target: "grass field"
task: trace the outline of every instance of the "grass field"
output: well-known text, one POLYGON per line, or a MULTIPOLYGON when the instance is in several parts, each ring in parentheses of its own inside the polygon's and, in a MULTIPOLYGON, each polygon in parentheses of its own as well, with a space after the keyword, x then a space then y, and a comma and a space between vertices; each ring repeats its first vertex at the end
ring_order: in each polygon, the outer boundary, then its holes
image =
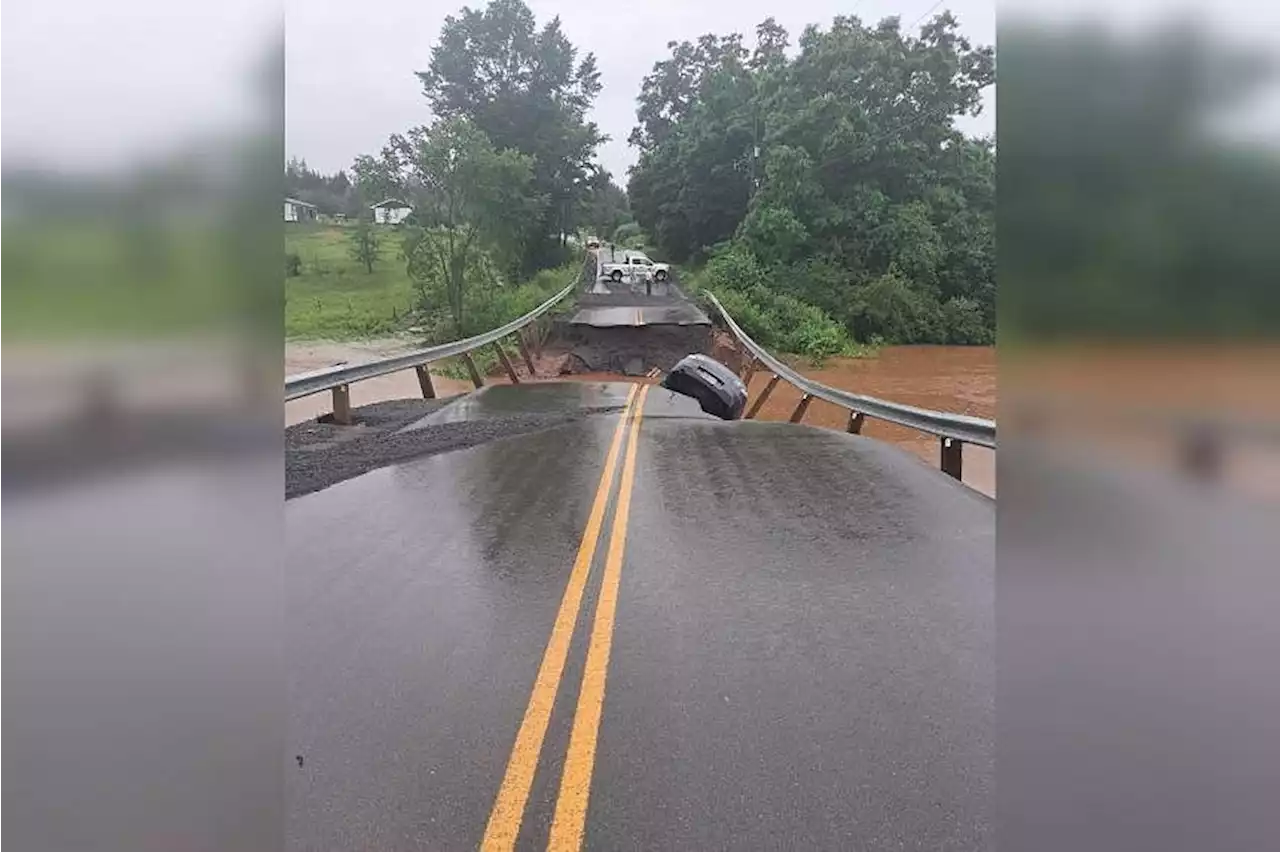
POLYGON ((300 275, 285 277, 284 321, 286 338, 348 340, 391 335, 411 324, 406 318, 416 299, 413 285, 399 256, 401 241, 398 233, 389 228, 378 228, 380 258, 371 275, 349 253, 350 227, 290 224, 285 227, 285 252, 297 254, 301 261, 300 275))
POLYGON ((542 270, 518 286, 470 287, 467 292, 464 329, 457 331, 441 309, 423 314, 418 305, 419 295, 400 258, 401 234, 392 228, 378 228, 380 258, 371 274, 349 255, 351 226, 289 224, 285 232, 286 253, 296 253, 301 263, 299 275, 285 277, 285 339, 346 341, 391 336, 418 325, 423 326, 422 343, 438 343, 489 330, 532 310, 579 275, 582 261, 578 257, 558 268, 542 270))

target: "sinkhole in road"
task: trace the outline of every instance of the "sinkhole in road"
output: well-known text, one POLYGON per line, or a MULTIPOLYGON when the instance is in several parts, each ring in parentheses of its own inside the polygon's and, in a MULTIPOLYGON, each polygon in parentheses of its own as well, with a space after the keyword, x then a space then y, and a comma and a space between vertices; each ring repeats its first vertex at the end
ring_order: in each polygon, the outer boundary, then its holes
POLYGON ((625 326, 604 328, 565 325, 559 332, 568 353, 561 370, 561 375, 594 374, 615 374, 635 377, 644 376, 654 369, 666 372, 685 356, 696 353, 715 356, 714 338, 708 325, 649 325, 634 327, 625 326))

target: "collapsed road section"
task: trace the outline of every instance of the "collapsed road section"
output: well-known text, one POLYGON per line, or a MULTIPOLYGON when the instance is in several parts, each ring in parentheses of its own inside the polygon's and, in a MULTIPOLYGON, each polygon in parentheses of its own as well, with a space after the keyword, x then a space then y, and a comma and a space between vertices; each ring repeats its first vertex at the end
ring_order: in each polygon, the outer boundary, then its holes
POLYGON ((571 349, 563 370, 565 374, 584 373, 613 373, 641 377, 654 368, 667 372, 682 358, 692 353, 710 353, 712 344, 711 322, 708 316, 687 298, 673 281, 614 281, 602 278, 578 297, 578 309, 569 319, 558 324, 557 334, 571 349))

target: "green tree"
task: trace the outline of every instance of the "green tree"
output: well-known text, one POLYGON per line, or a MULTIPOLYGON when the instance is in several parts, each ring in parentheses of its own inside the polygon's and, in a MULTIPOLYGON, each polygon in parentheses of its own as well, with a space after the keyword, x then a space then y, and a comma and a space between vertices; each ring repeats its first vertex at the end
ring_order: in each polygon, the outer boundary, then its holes
POLYGON ((740 36, 705 36, 696 43, 671 44, 672 56, 657 63, 642 86, 631 142, 641 149, 627 187, 636 220, 670 259, 696 261, 727 241, 750 252, 765 271, 771 289, 812 303, 856 333, 904 342, 979 337, 971 331, 975 308, 986 329, 994 328, 994 149, 988 141, 968 138, 954 127, 955 117, 980 110, 982 90, 994 81, 994 51, 961 37, 955 17, 944 11, 911 35, 892 17, 870 27, 851 15, 838 17, 825 29, 812 24, 802 32, 795 57, 787 57, 788 34, 771 18, 759 24, 749 57, 740 36), (951 335, 950 323, 964 325, 951 335))
POLYGON ((430 127, 419 127, 392 137, 379 159, 365 156, 353 171, 381 191, 406 200, 414 210, 412 226, 406 228, 402 252, 408 271, 427 302, 442 292, 457 334, 464 333, 468 287, 496 283, 495 258, 501 259, 510 249, 527 216, 543 207, 543 200, 532 192, 532 163, 529 157, 512 150, 498 150, 482 130, 465 118, 448 118, 430 127))
POLYGON ((617 185, 606 170, 601 169, 596 174, 592 182, 586 205, 585 222, 594 234, 605 237, 612 233, 620 226, 632 220, 628 200, 624 190, 617 185))
POLYGON ((753 71, 760 71, 777 68, 785 65, 786 59, 785 51, 789 44, 789 35, 786 29, 777 23, 775 18, 769 17, 756 27, 756 46, 751 55, 750 66, 753 71))
POLYGON ((374 266, 378 259, 380 243, 379 237, 366 218, 361 217, 350 235, 349 253, 352 258, 365 267, 367 274, 372 274, 374 266))
POLYGON ((712 75, 721 70, 735 71, 741 69, 748 55, 742 44, 742 38, 738 33, 722 37, 706 33, 694 42, 668 42, 667 47, 672 53, 671 58, 655 63, 652 72, 643 79, 638 101, 637 118, 639 123, 629 136, 629 142, 644 151, 651 151, 666 140, 677 124, 689 116, 712 75))
POLYGON ((403 156, 407 142, 402 136, 393 133, 391 140, 378 157, 366 154, 356 157, 351 169, 355 179, 356 194, 361 198, 361 206, 365 207, 396 196, 401 190, 401 174, 407 165, 403 161, 403 156))
POLYGON ((581 57, 564 34, 558 17, 538 29, 532 11, 520 0, 493 0, 483 10, 467 8, 446 19, 427 71, 417 73, 433 113, 445 119, 466 118, 483 131, 497 148, 516 150, 529 157, 534 193, 545 201, 540 210, 528 211, 518 237, 522 250, 519 267, 524 273, 563 262, 563 235, 570 232, 589 196, 596 170, 593 161, 597 146, 607 138, 585 117, 601 87, 594 54, 581 57))

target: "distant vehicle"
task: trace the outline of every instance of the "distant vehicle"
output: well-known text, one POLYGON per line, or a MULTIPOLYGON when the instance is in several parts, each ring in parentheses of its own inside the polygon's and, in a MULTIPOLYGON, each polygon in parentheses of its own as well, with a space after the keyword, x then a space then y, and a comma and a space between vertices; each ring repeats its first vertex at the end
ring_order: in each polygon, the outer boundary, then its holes
POLYGON ((623 253, 621 262, 602 264, 602 274, 608 277, 615 282, 622 282, 626 276, 632 280, 643 279, 651 276, 658 281, 666 281, 671 273, 669 264, 655 262, 649 258, 642 252, 629 250, 623 253))
POLYGON ((701 354, 692 354, 680 360, 663 379, 661 386, 672 391, 696 399, 704 412, 725 420, 741 419, 747 400, 747 387, 736 374, 722 363, 701 354))
POLYGON ((597 237, 591 236, 586 239, 586 248, 593 250, 601 249, 601 240, 597 237))

